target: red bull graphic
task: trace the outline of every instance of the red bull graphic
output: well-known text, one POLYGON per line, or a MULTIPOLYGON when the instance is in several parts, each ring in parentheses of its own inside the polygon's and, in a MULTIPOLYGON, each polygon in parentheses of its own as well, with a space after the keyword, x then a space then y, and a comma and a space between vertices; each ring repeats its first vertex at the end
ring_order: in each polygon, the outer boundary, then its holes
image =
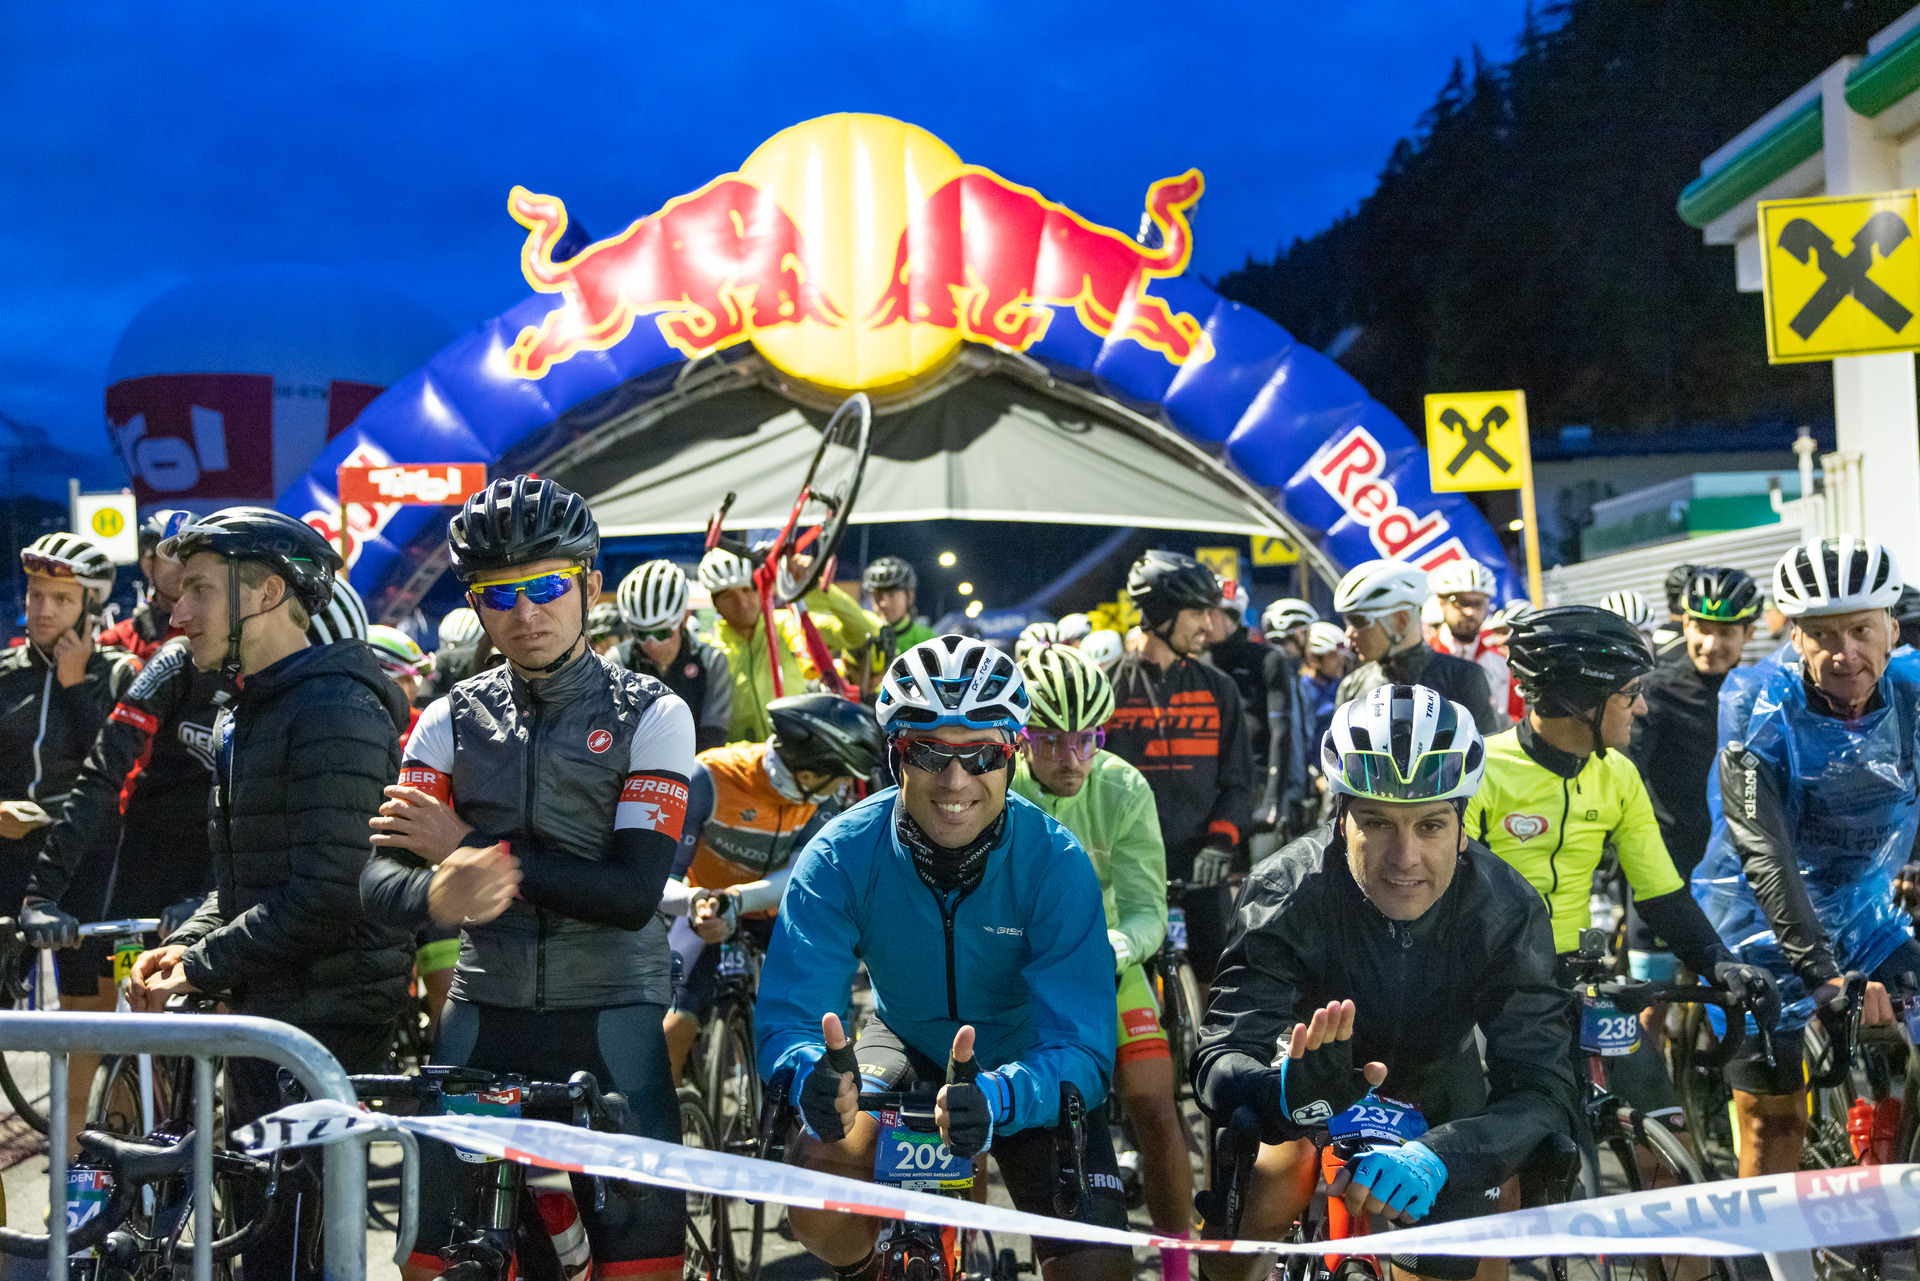
POLYGON ((836 327, 845 319, 810 281, 800 231, 771 194, 734 178, 722 178, 636 222, 614 237, 594 243, 561 264, 551 258, 568 224, 563 201, 515 186, 508 201, 512 217, 530 230, 522 255, 523 273, 537 291, 562 294, 567 300, 538 326, 523 330, 507 356, 513 372, 533 379, 580 351, 606 350, 627 338, 640 316, 655 315, 660 336, 690 359, 748 340, 757 329, 809 320, 836 327))
POLYGON ((1393 484, 1383 475, 1387 452, 1365 427, 1354 427, 1314 465, 1313 476, 1354 520, 1365 527, 1380 558, 1411 559, 1415 550, 1445 533, 1450 525, 1444 513, 1435 511, 1422 518, 1401 503, 1393 484))
POLYGON ((904 322, 955 328, 968 340, 1024 351, 1045 335, 1055 306, 1072 307, 1086 329, 1103 337, 1115 333, 1162 354, 1175 365, 1208 358, 1212 349, 1198 319, 1145 292, 1148 281, 1181 275, 1191 256, 1192 236, 1186 213, 1200 198, 1205 183, 1197 168, 1150 185, 1146 210, 1164 243, 1150 250, 1117 231, 1094 225, 1065 207, 982 168, 970 167, 913 211, 898 240, 888 288, 862 320, 873 329, 904 322))

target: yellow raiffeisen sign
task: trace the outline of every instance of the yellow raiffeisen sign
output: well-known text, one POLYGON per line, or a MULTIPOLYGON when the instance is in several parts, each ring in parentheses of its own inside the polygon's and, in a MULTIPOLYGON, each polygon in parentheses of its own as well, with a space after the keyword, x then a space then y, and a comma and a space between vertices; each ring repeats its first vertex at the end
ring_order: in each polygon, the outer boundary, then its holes
POLYGON ((1521 487, 1528 445, 1524 391, 1516 390, 1457 394, 1429 394, 1424 400, 1431 487, 1434 493, 1514 489, 1521 487))
POLYGON ((1875 194, 1760 202, 1758 212, 1769 361, 1776 363, 1822 360, 1838 357, 1920 349, 1920 204, 1911 190, 1875 194))

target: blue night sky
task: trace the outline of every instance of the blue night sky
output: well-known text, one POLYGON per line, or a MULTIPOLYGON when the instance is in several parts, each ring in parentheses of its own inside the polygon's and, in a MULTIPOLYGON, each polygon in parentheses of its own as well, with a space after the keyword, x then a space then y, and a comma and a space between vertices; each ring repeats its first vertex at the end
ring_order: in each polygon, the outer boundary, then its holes
POLYGON ((465 330, 528 294, 516 260, 525 233, 504 212, 514 182, 557 195, 600 237, 738 164, 766 137, 802 119, 845 109, 893 114, 931 129, 965 158, 1032 185, 1097 221, 1132 231, 1149 181, 1199 165, 1209 184, 1196 218, 1195 270, 1211 278, 1324 225, 1369 192, 1386 157, 1476 40, 1491 59, 1511 56, 1526 0, 1339 0, 1335 3, 975 3, 578 3, 551 7, 472 0, 457 4, 362 5, 122 4, 9 6, 0 64, 0 188, 11 214, 0 231, 7 271, 0 295, 0 450, 54 459, 51 442, 94 458, 89 483, 121 483, 102 428, 103 371, 116 338, 139 307, 183 279, 238 262, 317 261, 371 272, 465 330))

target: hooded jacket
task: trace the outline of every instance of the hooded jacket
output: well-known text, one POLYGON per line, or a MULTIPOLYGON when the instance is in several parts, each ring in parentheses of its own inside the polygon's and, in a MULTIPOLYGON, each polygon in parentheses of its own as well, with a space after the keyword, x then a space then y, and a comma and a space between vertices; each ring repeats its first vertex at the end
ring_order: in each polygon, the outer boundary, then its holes
POLYGON ((200 910, 167 941, 186 945, 185 975, 199 991, 232 991, 241 1013, 277 1018, 293 1024, 381 1024, 396 1018, 406 997, 413 948, 410 934, 369 920, 361 909, 358 878, 370 852, 368 824, 400 770, 399 734, 408 721, 406 699, 380 669, 365 642, 351 640, 301 650, 242 680, 238 697, 216 726, 215 784, 209 807, 214 889, 200 910))
MULTIPOLYGON (((1555 953, 1545 905, 1524 878, 1477 842, 1469 842, 1448 888, 1424 914, 1410 923, 1390 920, 1367 899, 1349 871, 1344 837, 1330 823, 1296 840, 1257 866, 1244 884, 1192 1063, 1193 1080, 1205 1111, 1221 1122, 1238 1106, 1257 1102, 1257 1081, 1269 1071, 1294 1024, 1335 999, 1355 1001, 1353 1063, 1384 1062, 1389 1070, 1382 1093, 1421 1108, 1433 1129, 1421 1140, 1446 1163, 1449 1184, 1480 1188, 1502 1183, 1548 1134, 1573 1132, 1578 1101, 1572 1058, 1575 1010, 1573 995, 1554 981, 1555 953), (1475 1026, 1485 1037, 1485 1071, 1475 1047, 1475 1026)), ((1287 1139, 1306 1132, 1286 1121, 1287 1139)))

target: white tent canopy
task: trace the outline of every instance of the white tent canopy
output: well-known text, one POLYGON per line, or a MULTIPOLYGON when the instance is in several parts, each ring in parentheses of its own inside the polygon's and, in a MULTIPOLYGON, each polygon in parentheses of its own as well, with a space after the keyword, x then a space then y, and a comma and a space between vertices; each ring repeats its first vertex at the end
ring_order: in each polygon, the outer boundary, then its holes
MULTIPOLYGON (((1268 535, 1290 532, 1277 512, 1256 491, 1166 428, 1123 412, 1102 412, 1098 398, 1075 392, 1072 401, 1000 375, 961 380, 931 399, 874 418, 871 453, 854 516, 855 523, 964 519, 1125 526, 1268 535)), ((700 531, 729 490, 739 495, 727 521, 730 528, 762 528, 782 525, 820 440, 826 413, 801 407, 762 385, 733 387, 662 416, 636 414, 630 431, 603 428, 590 455, 554 458, 544 473, 588 497, 605 536, 700 531)))

